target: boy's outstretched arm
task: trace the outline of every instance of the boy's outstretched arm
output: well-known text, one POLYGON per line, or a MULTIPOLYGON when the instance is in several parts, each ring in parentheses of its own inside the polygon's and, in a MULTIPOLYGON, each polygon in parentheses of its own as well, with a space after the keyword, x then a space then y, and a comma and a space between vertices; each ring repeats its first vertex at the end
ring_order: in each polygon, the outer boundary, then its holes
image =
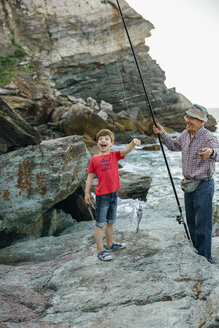
POLYGON ((90 204, 90 191, 95 175, 94 173, 88 173, 87 179, 86 181, 85 194, 84 199, 87 204, 90 204))
POLYGON ((127 145, 127 146, 120 151, 121 156, 124 156, 133 150, 133 149, 136 145, 139 146, 141 145, 141 141, 139 139, 135 138, 127 145))

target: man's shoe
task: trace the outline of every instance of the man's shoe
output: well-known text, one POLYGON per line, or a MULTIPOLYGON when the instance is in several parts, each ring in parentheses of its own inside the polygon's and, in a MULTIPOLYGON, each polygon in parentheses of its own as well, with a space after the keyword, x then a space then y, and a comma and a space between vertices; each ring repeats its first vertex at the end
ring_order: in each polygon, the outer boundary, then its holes
POLYGON ((124 243, 113 243, 111 247, 110 247, 106 245, 104 245, 105 250, 109 252, 111 251, 118 250, 122 249, 126 247, 126 244, 124 243))
POLYGON ((104 250, 100 252, 97 254, 97 255, 99 259, 103 261, 107 261, 112 260, 112 256, 109 254, 104 250))

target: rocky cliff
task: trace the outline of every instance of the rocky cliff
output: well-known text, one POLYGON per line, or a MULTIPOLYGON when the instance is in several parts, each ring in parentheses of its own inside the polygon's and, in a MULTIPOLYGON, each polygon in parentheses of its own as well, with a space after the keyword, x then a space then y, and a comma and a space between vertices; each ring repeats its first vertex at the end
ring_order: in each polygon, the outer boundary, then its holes
MULTIPOLYGON (((100 114, 103 123, 98 122, 97 126, 105 124, 116 132, 127 130, 136 130, 141 133, 148 133, 148 126, 136 124, 130 126, 129 120, 145 122, 150 118, 148 107, 121 19, 115 1, 97 0, 88 1, 84 0, 68 0, 62 2, 55 0, 6 1, 2 0, 0 4, 0 50, 1 60, 0 64, 4 70, 1 84, 5 86, 0 94, 9 106, 16 110, 31 124, 49 123, 53 112, 58 112, 63 121, 67 116, 62 116, 70 107, 69 99, 82 98, 86 101, 88 97, 92 97, 98 103, 94 110, 98 111, 98 105, 103 100, 113 105, 113 111, 110 118, 100 114), (123 112, 123 116, 115 117, 115 114, 123 112), (16 70, 12 69, 12 63, 16 63, 16 70), (14 82, 9 84, 10 76, 14 82), (108 126, 109 120, 112 124, 108 126)), ((176 93, 174 89, 167 89, 165 85, 165 73, 150 56, 147 40, 154 25, 144 19, 130 7, 125 1, 121 0, 121 5, 136 53, 148 93, 157 118, 166 125, 179 131, 184 128, 184 124, 182 112, 191 104, 185 97, 176 93)), ((216 122, 211 118, 207 125, 211 129, 215 129, 216 122)), ((64 134, 73 133, 72 129, 64 129, 64 134)), ((94 138, 95 132, 90 132, 90 136, 94 138)), ((86 134, 84 127, 80 133, 86 134)), ((56 126, 60 123, 56 119, 56 126)))

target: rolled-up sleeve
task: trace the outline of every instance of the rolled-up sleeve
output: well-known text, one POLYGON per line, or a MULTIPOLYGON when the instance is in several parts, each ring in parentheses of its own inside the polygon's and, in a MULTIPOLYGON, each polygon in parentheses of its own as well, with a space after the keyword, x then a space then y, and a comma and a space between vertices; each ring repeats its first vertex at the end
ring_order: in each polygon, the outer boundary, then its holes
POLYGON ((218 140, 214 135, 209 142, 209 146, 212 150, 213 148, 214 153, 213 154, 210 158, 211 159, 216 160, 214 161, 219 162, 219 144, 218 140))
POLYGON ((182 138, 182 134, 178 137, 174 139, 167 134, 169 133, 163 132, 161 135, 161 140, 162 142, 169 150, 174 151, 180 151, 182 150, 181 143, 182 138))

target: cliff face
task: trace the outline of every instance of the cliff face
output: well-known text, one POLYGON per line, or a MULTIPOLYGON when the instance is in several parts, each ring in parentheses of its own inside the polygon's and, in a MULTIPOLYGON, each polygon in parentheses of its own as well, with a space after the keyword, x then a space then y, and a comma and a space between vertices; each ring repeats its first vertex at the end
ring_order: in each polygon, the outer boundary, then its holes
MULTIPOLYGON (((32 58, 37 67, 37 77, 41 82, 55 86, 64 95, 72 95, 86 99, 91 96, 99 102, 103 99, 112 104, 115 112, 125 110, 134 118, 141 120, 149 117, 148 107, 143 90, 119 13, 116 6, 116 1, 96 0, 89 1, 83 0, 67 0, 63 2, 55 0, 10 0, 6 2, 1 0, 0 5, 0 25, 1 47, 0 54, 5 54, 5 49, 12 50, 13 46, 9 41, 12 33, 15 38, 32 58)), ((153 107, 157 112, 157 118, 161 121, 165 118, 166 125, 180 114, 191 103, 178 95, 174 89, 167 89, 165 85, 165 73, 149 55, 149 49, 145 42, 145 38, 149 37, 153 25, 137 14, 124 0, 120 0, 121 5, 141 69, 147 90, 153 107)), ((176 121, 179 123, 179 116, 176 121)), ((182 130, 182 125, 178 128, 182 130)))

